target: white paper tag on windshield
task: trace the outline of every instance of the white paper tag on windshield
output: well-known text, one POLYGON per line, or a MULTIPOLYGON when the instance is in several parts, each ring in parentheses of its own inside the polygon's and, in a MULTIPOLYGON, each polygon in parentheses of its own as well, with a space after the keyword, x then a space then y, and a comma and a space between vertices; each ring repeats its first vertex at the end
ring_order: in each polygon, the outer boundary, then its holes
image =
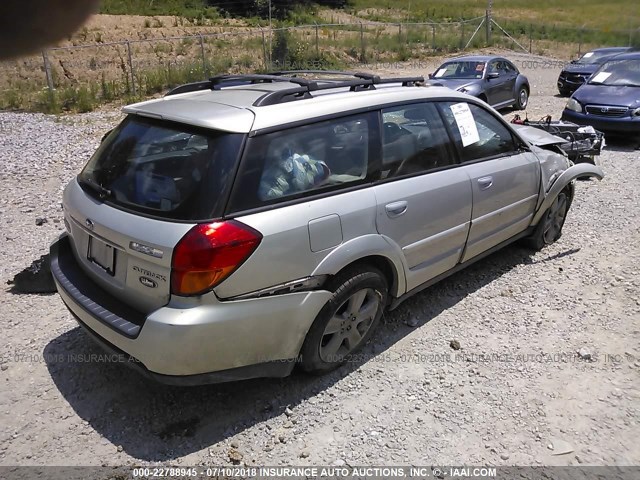
POLYGON ((590 82, 595 83, 603 83, 607 78, 611 76, 612 72, 600 72, 591 79, 590 82))
POLYGON ((437 71, 434 76, 436 78, 442 77, 446 71, 446 68, 442 68, 437 71))
POLYGON ((476 124, 472 112, 471 112, 467 103, 459 103, 452 105, 450 107, 455 119, 459 131, 461 136, 463 147, 470 145, 479 141, 479 136, 476 124))
POLYGON ((589 53, 585 53, 583 57, 584 58, 588 58, 592 56, 593 56, 593 52, 587 52, 589 53))

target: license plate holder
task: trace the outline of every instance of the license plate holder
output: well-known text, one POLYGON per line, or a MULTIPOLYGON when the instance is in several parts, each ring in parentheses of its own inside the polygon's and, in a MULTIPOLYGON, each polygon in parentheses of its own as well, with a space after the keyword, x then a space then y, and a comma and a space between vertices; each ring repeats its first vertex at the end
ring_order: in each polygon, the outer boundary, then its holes
POLYGON ((87 257, 89 261, 93 263, 105 271, 108 275, 115 276, 116 250, 113 246, 106 243, 90 235, 89 240, 87 257))

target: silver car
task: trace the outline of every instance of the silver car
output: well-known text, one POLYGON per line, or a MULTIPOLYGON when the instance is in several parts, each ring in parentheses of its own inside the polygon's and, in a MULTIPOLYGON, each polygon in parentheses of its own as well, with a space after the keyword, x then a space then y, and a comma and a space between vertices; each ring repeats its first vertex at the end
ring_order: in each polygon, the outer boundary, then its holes
POLYGON ((556 147, 565 140, 526 126, 517 130, 481 100, 441 87, 418 87, 423 78, 384 79, 367 74, 320 76, 281 73, 274 75, 224 76, 178 88, 163 98, 127 106, 125 120, 109 134, 78 176, 66 188, 63 201, 66 231, 51 247, 51 266, 60 296, 81 325, 106 349, 126 355, 130 365, 163 383, 190 385, 265 376, 286 377, 296 365, 307 371, 326 372, 340 365, 369 340, 385 308, 393 309, 410 296, 519 238, 537 249, 558 240, 574 194, 574 179, 585 176, 604 177, 598 166, 572 163, 556 147))

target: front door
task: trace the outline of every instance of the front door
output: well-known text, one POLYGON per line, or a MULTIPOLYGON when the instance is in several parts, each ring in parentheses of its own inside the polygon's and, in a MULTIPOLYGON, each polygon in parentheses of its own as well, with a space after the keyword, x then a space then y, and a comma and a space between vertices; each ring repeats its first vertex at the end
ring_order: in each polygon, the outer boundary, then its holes
POLYGON ((523 150, 503 121, 484 108, 474 104, 444 102, 439 105, 459 149, 461 160, 461 170, 466 173, 471 182, 473 201, 472 220, 466 247, 462 258, 464 262, 509 239, 526 229, 530 223, 537 203, 540 183, 538 160, 532 152, 523 150))
POLYGON ((485 78, 487 97, 487 103, 495 107, 498 107, 508 101, 511 94, 508 90, 508 79, 505 77, 506 73, 503 66, 503 62, 499 60, 494 60, 488 63, 487 70, 485 74, 485 78), (497 75, 494 79, 490 76, 497 75))

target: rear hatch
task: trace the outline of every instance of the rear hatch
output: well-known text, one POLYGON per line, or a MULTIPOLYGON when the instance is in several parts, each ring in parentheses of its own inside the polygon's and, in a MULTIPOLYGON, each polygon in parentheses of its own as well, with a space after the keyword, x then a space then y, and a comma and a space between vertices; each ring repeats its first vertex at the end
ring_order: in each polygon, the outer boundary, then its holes
POLYGON ((102 288, 125 303, 144 313, 152 311, 168 303, 171 291, 171 265, 173 249, 182 237, 197 223, 221 217, 236 169, 245 135, 198 128, 176 123, 130 115, 105 140, 76 179, 69 184, 64 195, 65 218, 75 256, 84 271, 102 288))

